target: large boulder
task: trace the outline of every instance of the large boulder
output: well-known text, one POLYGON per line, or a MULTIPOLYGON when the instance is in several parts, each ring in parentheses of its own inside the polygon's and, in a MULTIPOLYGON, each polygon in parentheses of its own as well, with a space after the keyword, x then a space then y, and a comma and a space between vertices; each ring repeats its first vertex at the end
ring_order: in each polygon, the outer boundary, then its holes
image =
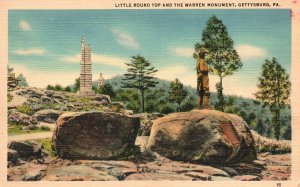
POLYGON ((50 122, 54 122, 58 119, 59 115, 63 112, 57 110, 49 109, 42 109, 44 110, 40 110, 36 112, 33 116, 33 117, 38 120, 36 121, 50 122))
POLYGON ((166 157, 177 160, 181 160, 194 162, 211 163, 222 163, 249 162, 256 159, 256 153, 252 135, 245 121, 237 115, 230 114, 226 114, 222 112, 211 110, 194 110, 189 112, 174 113, 158 119, 154 123, 152 127, 151 132, 147 146, 148 150, 154 151, 166 157))
POLYGON ((118 113, 90 112, 81 112, 73 113, 69 112, 61 115, 57 121, 56 128, 53 135, 52 143, 52 147, 61 158, 82 159, 113 159, 126 156, 131 153, 137 134, 140 124, 140 120, 138 117, 128 116, 118 113))
POLYGON ((18 152, 19 157, 24 159, 35 158, 41 158, 42 156, 42 146, 43 145, 32 142, 28 143, 22 142, 13 141, 9 143, 8 148, 14 150, 18 152))

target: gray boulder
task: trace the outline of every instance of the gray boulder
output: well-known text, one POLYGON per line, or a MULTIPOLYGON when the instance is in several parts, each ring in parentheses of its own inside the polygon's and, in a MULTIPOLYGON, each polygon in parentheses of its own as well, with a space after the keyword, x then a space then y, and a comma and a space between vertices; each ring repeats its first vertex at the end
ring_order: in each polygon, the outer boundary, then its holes
POLYGON ((61 111, 50 109, 43 109, 45 110, 40 110, 36 112, 33 116, 33 117, 38 120, 36 121, 51 122, 55 122, 62 113, 61 111))
POLYGON ((13 141, 9 143, 8 148, 13 150, 17 151, 20 158, 25 159, 34 158, 38 158, 42 157, 42 146, 39 144, 38 144, 31 142, 30 144, 28 143, 19 142, 15 141, 13 141))
POLYGON ((128 116, 122 114, 116 113, 90 112, 81 112, 73 113, 69 112, 61 115, 57 121, 56 129, 55 129, 52 140, 52 147, 61 158, 84 159, 113 159, 123 157, 131 154, 140 124, 140 120, 138 117, 128 116))
POLYGON ((8 149, 8 153, 7 158, 8 164, 7 162, 8 166, 9 167, 10 167, 14 166, 19 165, 20 161, 19 160, 19 156, 17 151, 16 150, 8 149))
POLYGON ((95 99, 93 100, 99 101, 102 105, 106 105, 111 104, 111 99, 109 95, 99 94, 93 98, 95 99))
POLYGON ((254 141, 251 132, 246 123, 243 119, 236 115, 230 114, 226 114, 222 112, 211 110, 194 110, 189 112, 175 113, 166 116, 154 121, 151 131, 150 137, 147 145, 147 149, 158 153, 164 156, 172 159, 196 162, 213 163, 224 163, 249 162, 256 159, 256 153, 254 145, 254 141))

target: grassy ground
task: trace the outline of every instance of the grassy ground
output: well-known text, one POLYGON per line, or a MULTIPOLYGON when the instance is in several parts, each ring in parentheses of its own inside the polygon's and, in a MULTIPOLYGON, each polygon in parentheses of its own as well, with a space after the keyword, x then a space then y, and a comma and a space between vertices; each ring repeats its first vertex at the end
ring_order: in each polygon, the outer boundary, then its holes
POLYGON ((21 130, 22 125, 12 124, 11 123, 8 127, 8 135, 16 135, 23 134, 34 133, 45 132, 49 132, 50 130, 49 128, 45 127, 38 127, 34 129, 28 130, 24 130, 26 131, 21 130))
POLYGON ((49 155, 53 157, 54 156, 57 154, 52 150, 51 146, 52 140, 51 142, 51 138, 46 138, 44 139, 37 139, 36 142, 43 145, 44 149, 45 150, 47 151, 49 155))

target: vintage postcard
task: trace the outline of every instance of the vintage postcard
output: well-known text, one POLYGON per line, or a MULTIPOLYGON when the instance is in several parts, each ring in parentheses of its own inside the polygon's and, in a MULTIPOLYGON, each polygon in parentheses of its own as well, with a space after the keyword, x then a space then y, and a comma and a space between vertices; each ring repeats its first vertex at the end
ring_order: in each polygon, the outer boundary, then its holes
POLYGON ((1 1, 1 48, 0 52, 1 68, 1 164, 0 175, 2 183, 7 186, 177 186, 251 186, 300 187, 300 135, 299 68, 300 4, 299 0, 277 1, 243 1, 233 0, 224 2, 187 0, 181 1, 124 1, 118 0, 110 2, 73 0, 67 1, 1 1))

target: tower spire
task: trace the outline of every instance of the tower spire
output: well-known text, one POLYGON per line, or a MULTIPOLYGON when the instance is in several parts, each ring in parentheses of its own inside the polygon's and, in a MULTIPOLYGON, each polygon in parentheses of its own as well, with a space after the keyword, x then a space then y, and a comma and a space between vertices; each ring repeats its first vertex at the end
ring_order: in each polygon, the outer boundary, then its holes
POLYGON ((84 45, 84 35, 82 35, 81 43, 81 47, 84 47, 85 43, 84 45))

